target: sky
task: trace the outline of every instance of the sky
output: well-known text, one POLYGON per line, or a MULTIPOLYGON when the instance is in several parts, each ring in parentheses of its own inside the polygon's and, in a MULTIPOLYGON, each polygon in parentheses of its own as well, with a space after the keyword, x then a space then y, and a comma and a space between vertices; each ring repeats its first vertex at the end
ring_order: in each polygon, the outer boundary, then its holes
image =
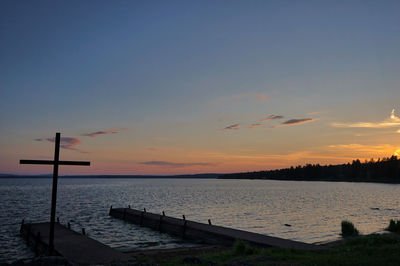
POLYGON ((50 166, 20 165, 19 159, 53 159, 55 132, 62 133, 60 160, 82 160, 91 162, 91 166, 62 166, 59 174, 162 174, 225 173, 274 169, 310 163, 331 164, 347 163, 355 159, 381 158, 400 154, 400 1, 206 1, 81 1, 23 1, 2 0, 0 8, 0 173, 15 174, 44 174, 53 172, 50 166))

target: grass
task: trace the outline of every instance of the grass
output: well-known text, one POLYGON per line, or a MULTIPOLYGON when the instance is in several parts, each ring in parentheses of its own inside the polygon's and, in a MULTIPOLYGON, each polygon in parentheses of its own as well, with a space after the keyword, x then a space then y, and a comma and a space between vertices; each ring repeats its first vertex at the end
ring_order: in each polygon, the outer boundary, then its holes
POLYGON ((246 242, 239 240, 235 242, 233 248, 233 253, 236 255, 253 255, 258 253, 260 251, 256 247, 248 245, 246 242))
POLYGON ((400 220, 394 221, 396 220, 391 219, 389 225, 385 230, 392 232, 399 233, 400 233, 400 220))
POLYGON ((342 237, 346 238, 347 237, 351 237, 358 236, 359 234, 359 232, 355 227, 352 222, 344 220, 344 221, 341 222, 341 228, 342 234, 341 232, 342 237))
POLYGON ((400 237, 383 235, 374 235, 362 236, 345 240, 344 244, 334 247, 323 249, 306 251, 302 250, 274 248, 261 249, 250 246, 244 242, 240 241, 236 242, 233 248, 229 251, 206 253, 200 256, 196 257, 198 259, 196 264, 184 263, 184 258, 174 258, 164 261, 156 261, 161 265, 227 265, 231 264, 242 265, 336 265, 400 265, 400 237))

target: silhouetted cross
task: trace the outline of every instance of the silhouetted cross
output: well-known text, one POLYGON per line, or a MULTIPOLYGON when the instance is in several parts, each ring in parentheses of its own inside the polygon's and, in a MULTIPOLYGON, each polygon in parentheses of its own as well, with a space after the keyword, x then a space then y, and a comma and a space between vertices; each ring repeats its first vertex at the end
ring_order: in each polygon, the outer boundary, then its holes
POLYGON ((54 228, 56 208, 57 185, 58 175, 58 165, 76 165, 89 166, 91 162, 73 161, 59 161, 60 137, 60 133, 56 133, 55 144, 55 148, 54 159, 53 161, 49 160, 20 160, 20 164, 38 164, 53 165, 53 181, 52 190, 51 213, 50 221, 49 244, 49 252, 51 256, 54 249, 54 228))

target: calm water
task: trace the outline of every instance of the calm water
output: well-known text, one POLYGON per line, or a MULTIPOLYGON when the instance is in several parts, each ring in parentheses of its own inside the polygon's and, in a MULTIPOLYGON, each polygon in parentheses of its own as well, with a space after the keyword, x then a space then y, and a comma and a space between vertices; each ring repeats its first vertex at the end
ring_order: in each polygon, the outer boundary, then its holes
MULTIPOLYGON (((181 217, 184 213, 188 219, 206 223, 209 218, 213 224, 236 228, 274 236, 302 241, 310 243, 338 239, 340 231, 340 222, 344 219, 351 220, 362 233, 369 233, 382 230, 388 223, 390 219, 400 219, 400 185, 356 183, 277 181, 259 180, 170 179, 59 179, 57 214, 62 223, 71 222, 72 229, 79 231, 84 227, 88 235, 106 244, 121 250, 136 248, 165 248, 186 245, 178 239, 130 224, 108 216, 109 206, 120 207, 129 205, 133 208, 141 209, 145 207, 148 211, 160 213, 164 210, 168 216, 181 217), (283 224, 293 225, 288 227, 283 224)), ((49 220, 51 191, 51 179, 0 179, 0 263, 33 256, 19 235, 19 227, 22 219, 33 222, 45 221, 49 220)))

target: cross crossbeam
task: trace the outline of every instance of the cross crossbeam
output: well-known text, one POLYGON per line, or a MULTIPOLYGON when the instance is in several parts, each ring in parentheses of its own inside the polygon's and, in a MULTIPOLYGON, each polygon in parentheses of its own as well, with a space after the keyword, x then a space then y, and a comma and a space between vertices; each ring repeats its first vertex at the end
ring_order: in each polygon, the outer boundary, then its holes
MULTIPOLYGON (((50 160, 20 160, 20 164, 33 164, 50 165, 54 165, 55 163, 54 161, 50 160)), ((74 161, 58 161, 57 165, 77 165, 86 166, 90 166, 90 162, 74 161)))
POLYGON ((55 144, 55 148, 54 159, 53 161, 49 160, 20 160, 20 164, 34 164, 49 165, 53 165, 53 180, 52 191, 51 212, 50 221, 49 244, 49 251, 50 255, 53 255, 54 247, 54 226, 55 220, 57 191, 58 173, 58 165, 72 165, 89 166, 91 162, 75 161, 59 161, 60 139, 61 141, 60 133, 56 133, 55 144))

